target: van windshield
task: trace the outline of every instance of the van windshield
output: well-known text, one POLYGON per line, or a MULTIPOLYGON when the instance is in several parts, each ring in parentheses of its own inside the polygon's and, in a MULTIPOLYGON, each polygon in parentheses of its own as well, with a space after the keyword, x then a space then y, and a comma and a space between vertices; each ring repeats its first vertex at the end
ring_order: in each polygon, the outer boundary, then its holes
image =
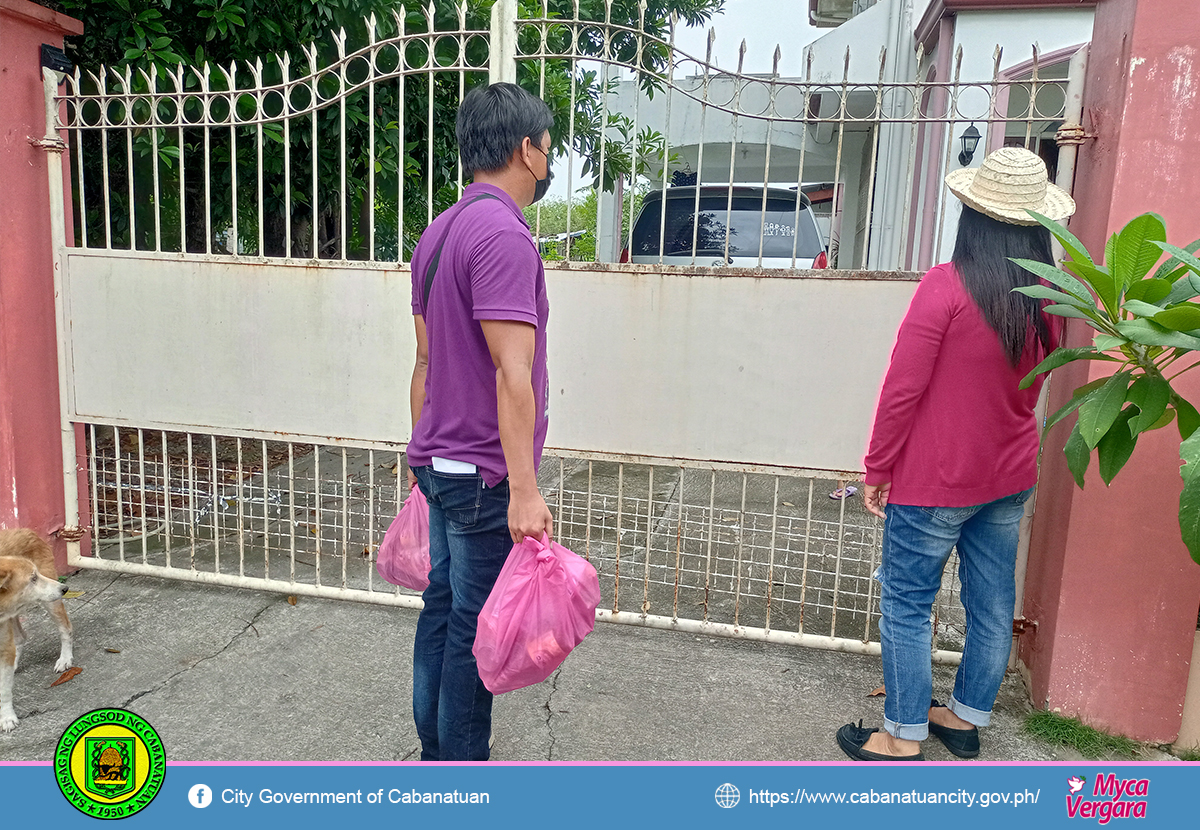
MULTIPOLYGON (((668 198, 662 256, 724 256, 727 238, 729 256, 758 257, 760 253, 765 258, 792 258, 811 259, 819 255, 824 247, 807 205, 801 203, 798 235, 796 201, 787 199, 767 199, 765 215, 760 197, 733 197, 731 209, 726 195, 701 196, 697 214, 694 196, 668 198)), ((646 205, 636 223, 632 237, 631 254, 659 256, 662 200, 656 200, 646 205)))

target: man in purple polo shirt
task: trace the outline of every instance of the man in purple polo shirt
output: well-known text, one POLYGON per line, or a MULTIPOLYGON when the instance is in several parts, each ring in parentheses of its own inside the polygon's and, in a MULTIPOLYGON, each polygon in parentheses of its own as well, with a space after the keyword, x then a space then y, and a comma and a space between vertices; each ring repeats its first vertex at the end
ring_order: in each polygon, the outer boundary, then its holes
POLYGON ((407 451, 411 483, 417 483, 429 502, 431 570, 415 638, 413 709, 424 761, 489 760, 492 696, 480 680, 472 651, 478 615, 514 542, 552 532, 552 516, 537 488, 536 474, 546 436, 548 387, 546 356, 547 299, 542 264, 521 209, 542 198, 550 181, 551 114, 545 103, 512 84, 498 83, 468 92, 458 111, 456 132, 463 168, 474 176, 459 202, 438 216, 422 235, 411 262, 417 355, 410 393, 414 430, 407 451))

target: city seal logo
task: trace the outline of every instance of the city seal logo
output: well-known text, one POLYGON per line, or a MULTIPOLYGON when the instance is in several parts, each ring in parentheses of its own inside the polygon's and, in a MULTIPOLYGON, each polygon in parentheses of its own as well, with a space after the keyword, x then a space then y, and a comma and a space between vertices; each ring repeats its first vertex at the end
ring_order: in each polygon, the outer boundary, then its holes
POLYGON ((146 720, 127 710, 110 708, 94 710, 82 716, 69 725, 59 740, 54 757, 54 774, 59 788, 70 803, 84 814, 100 819, 118 819, 134 815, 150 804, 161 789, 165 778, 165 752, 159 736, 146 720))

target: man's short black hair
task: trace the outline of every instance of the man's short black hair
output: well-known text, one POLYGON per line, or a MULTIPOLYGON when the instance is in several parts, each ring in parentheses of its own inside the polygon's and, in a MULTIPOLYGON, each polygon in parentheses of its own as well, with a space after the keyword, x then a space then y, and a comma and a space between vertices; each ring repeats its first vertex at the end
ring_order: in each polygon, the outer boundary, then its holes
POLYGON ((491 172, 503 169, 526 136, 540 147, 541 136, 553 125, 553 118, 548 107, 543 101, 511 83, 496 83, 483 87, 477 87, 469 91, 459 107, 456 126, 456 135, 463 169, 473 174, 478 171, 491 172))

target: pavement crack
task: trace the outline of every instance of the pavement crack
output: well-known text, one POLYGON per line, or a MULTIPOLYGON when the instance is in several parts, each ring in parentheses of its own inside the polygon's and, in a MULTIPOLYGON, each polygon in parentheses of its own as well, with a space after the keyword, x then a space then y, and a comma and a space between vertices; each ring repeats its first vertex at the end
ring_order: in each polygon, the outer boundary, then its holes
POLYGON ((547 729, 550 739, 550 743, 547 754, 547 761, 552 761, 556 739, 554 732, 552 721, 554 713, 551 703, 554 695, 557 690, 558 681, 561 673, 561 667, 554 672, 551 681, 551 690, 544 704, 544 708, 546 711, 546 723, 547 729))
POLYGON ((218 658, 249 630, 254 629, 257 635, 257 630, 254 625, 265 612, 274 605, 284 601, 282 597, 278 600, 269 602, 265 605, 248 621, 237 618, 245 623, 245 627, 234 634, 224 646, 214 653, 199 659, 182 669, 170 675, 154 687, 137 693, 128 698, 119 708, 127 708, 129 704, 141 698, 159 691, 165 687, 178 677, 191 671, 202 663, 218 658))

